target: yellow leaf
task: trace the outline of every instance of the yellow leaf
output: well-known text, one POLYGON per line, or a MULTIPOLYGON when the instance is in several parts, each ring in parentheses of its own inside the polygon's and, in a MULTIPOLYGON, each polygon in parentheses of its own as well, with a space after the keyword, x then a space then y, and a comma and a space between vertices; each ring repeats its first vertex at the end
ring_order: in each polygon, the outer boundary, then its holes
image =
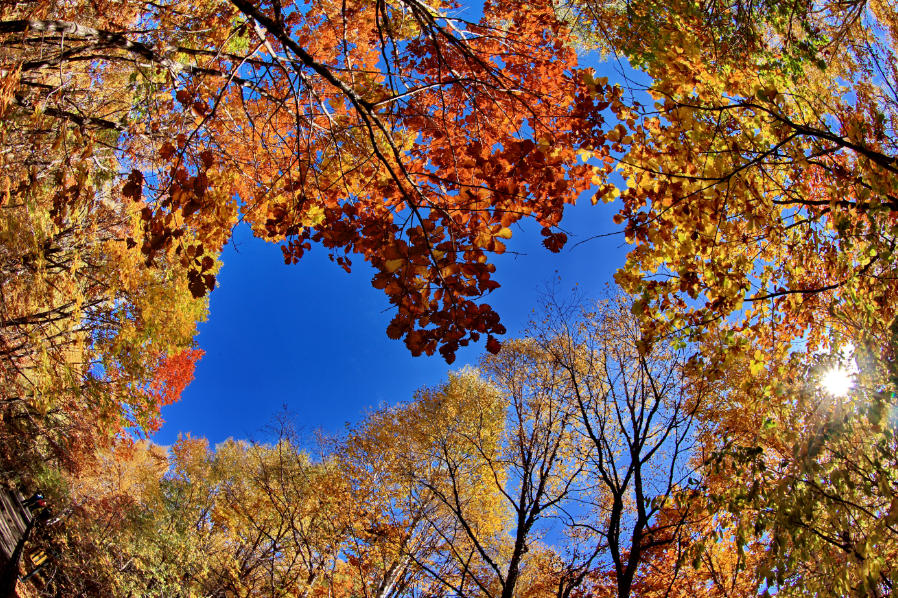
POLYGON ((406 261, 402 259, 395 259, 393 260, 388 260, 384 263, 387 271, 391 273, 394 272, 402 266, 406 261))

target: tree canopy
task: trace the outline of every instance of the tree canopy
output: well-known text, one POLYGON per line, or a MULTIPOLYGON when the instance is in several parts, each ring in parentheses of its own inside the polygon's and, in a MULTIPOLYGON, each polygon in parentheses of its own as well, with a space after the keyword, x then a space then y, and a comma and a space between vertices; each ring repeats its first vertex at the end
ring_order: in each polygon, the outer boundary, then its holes
POLYGON ((0 461, 7 483, 44 489, 62 509, 33 541, 54 551, 53 575, 38 575, 28 589, 40 595, 480 597, 893 595, 898 538, 896 238, 898 223, 898 11, 888 1, 490 0, 480 5, 412 0, 81 2, 22 2, 0 7, 0 389, 0 461), (385 333, 416 356, 440 354, 451 364, 459 347, 485 340, 483 358, 398 404, 380 406, 341 435, 304 438, 286 415, 258 442, 232 440, 216 447, 186 435, 166 451, 146 438, 161 425, 161 408, 178 400, 203 353, 194 338, 216 284, 222 250, 239 222, 280 248, 288 265, 321 250, 348 273, 359 258, 374 266, 373 286, 386 294, 393 315, 385 333), (494 257, 514 243, 512 226, 533 217, 550 252, 564 248, 563 209, 584 196, 618 207, 614 222, 631 249, 608 294, 597 301, 548 292, 519 338, 499 341, 507 331, 485 297, 499 287, 494 257), (578 63, 591 52, 622 65, 616 82, 578 63))

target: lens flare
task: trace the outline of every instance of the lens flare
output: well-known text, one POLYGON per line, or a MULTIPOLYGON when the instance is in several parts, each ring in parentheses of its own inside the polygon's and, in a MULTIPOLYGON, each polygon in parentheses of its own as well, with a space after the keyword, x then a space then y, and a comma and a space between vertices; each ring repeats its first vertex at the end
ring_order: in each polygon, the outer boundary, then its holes
POLYGON ((835 397, 846 396, 856 384, 851 373, 844 369, 840 368, 833 368, 825 373, 821 379, 821 385, 825 392, 835 397))

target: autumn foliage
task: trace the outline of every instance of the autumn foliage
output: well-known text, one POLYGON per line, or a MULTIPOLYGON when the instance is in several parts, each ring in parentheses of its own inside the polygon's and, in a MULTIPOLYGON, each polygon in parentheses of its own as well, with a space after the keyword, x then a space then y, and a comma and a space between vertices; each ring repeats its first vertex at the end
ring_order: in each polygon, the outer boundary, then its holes
POLYGON ((62 108, 44 108, 45 114, 117 135, 116 157, 133 165, 116 189, 124 203, 138 202, 142 230, 126 241, 139 247, 150 267, 170 251, 186 270, 192 296, 202 297, 215 286, 214 258, 239 220, 250 224, 257 236, 281 244, 286 263, 294 263, 318 243, 348 272, 355 253, 378 269, 372 284, 386 293, 396 311, 387 335, 404 341, 414 355, 439 351, 451 362, 459 345, 505 333, 495 311, 476 300, 497 288, 489 255, 502 253, 517 221, 530 215, 542 225, 546 248, 559 252, 567 237, 556 229, 564 207, 588 187, 587 166, 575 164, 579 133, 586 125, 574 92, 579 83, 573 51, 565 44, 566 34, 550 4, 487 3, 478 22, 452 17, 453 5, 431 7, 421 4, 315 3, 305 7, 235 1, 198 6, 185 2, 133 9, 131 21, 62 22, 40 17, 5 22, 5 32, 13 37, 41 30, 41 42, 25 37, 20 52, 55 52, 41 63, 25 62, 17 97, 20 104, 56 106, 60 99, 46 93, 46 81, 56 76, 49 64, 70 65, 69 55, 94 55, 93 60, 72 67, 121 71, 121 80, 103 82, 133 102, 104 108, 104 118, 83 119, 62 108))
POLYGON ((180 400, 182 392, 193 381, 196 364, 202 358, 204 351, 197 349, 189 349, 174 355, 164 355, 159 359, 154 372, 153 378, 147 389, 148 393, 159 407, 170 405, 180 400))
POLYGON ((898 470, 895 424, 898 359, 895 250, 898 221, 898 12, 887 2, 597 0, 441 2, 363 0, 4 3, 0 8, 0 458, 8 483, 44 487, 65 512, 34 540, 57 551, 53 575, 36 577, 33 591, 49 595, 135 595, 543 598, 792 595, 891 596, 898 578, 898 470), (402 403, 376 409, 340 437, 302 438, 288 417, 277 419, 266 442, 229 441, 217 447, 186 435, 167 451, 144 439, 161 425, 161 408, 179 400, 203 354, 194 339, 218 280, 219 254, 239 222, 281 249, 286 265, 321 250, 347 272, 364 259, 393 311, 386 333, 416 356, 440 354, 451 364, 458 348, 484 340, 484 358, 402 403), (485 298, 500 286, 493 257, 507 251, 523 218, 537 221, 545 249, 560 253, 568 240, 560 226, 565 206, 583 196, 616 205, 619 234, 632 247, 610 293, 597 302, 548 293, 519 339, 499 340, 507 330, 485 298), (627 61, 620 80, 577 66, 587 50, 627 61), (852 382, 835 391, 826 384, 839 372, 852 382))

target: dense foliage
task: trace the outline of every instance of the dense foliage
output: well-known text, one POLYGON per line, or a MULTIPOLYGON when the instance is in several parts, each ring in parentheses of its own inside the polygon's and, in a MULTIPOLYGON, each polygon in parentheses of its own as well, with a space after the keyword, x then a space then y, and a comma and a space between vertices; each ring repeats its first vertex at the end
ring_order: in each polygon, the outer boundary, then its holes
POLYGON ((63 510, 31 540, 54 552, 53 565, 19 590, 40 595, 443 597, 600 596, 892 596, 898 575, 896 232, 898 228, 898 9, 886 0, 786 1, 650 0, 491 1, 472 9, 455 2, 182 0, 0 4, 0 469, 7 484, 44 489, 63 510), (217 447, 187 436, 166 451, 145 439, 160 425, 160 407, 178 400, 202 354, 194 340, 219 268, 218 255, 240 221, 281 249, 289 265, 317 245, 348 272, 355 253, 375 267, 373 286, 386 294, 395 314, 386 332, 416 355, 440 353, 451 363, 459 347, 485 339, 485 357, 404 403, 376 410, 341 437, 304 440, 283 417, 265 442, 229 441, 217 447), (491 256, 504 252, 520 219, 534 217, 551 252, 563 248, 562 208, 585 194, 620 207, 614 220, 632 248, 610 295, 597 302, 547 295, 522 338, 500 342, 505 327, 483 297, 497 287, 491 256), (578 53, 592 49, 627 63, 617 84, 577 65, 578 53))

